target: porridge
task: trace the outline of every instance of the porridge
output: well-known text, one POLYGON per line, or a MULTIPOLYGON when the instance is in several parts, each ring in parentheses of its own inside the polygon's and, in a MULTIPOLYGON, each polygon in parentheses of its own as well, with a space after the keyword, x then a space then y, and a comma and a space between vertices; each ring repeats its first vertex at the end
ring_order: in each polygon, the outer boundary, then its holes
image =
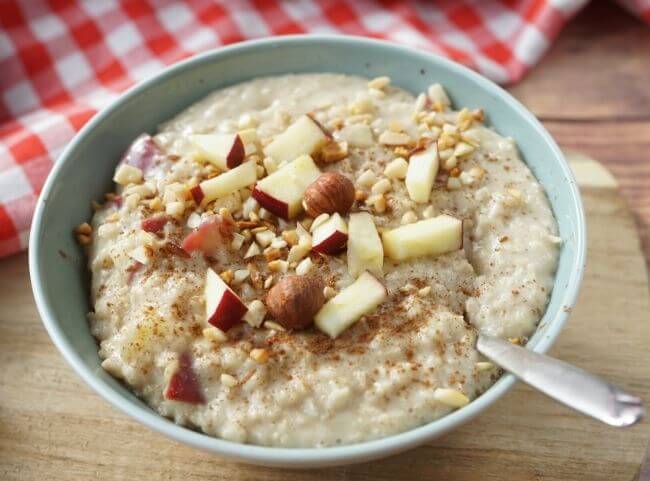
POLYGON ((475 351, 476 330, 520 343, 532 334, 545 309, 553 285, 560 239, 545 193, 520 158, 514 142, 483 125, 482 110, 454 110, 442 86, 435 84, 416 98, 381 77, 373 80, 334 74, 309 74, 262 78, 217 91, 162 125, 156 135, 140 135, 130 147, 115 172, 116 191, 95 207, 92 223, 78 226, 76 236, 87 250, 92 277, 90 327, 97 340, 103 368, 126 384, 156 411, 180 424, 232 441, 272 446, 316 447, 359 442, 401 432, 439 418, 479 396, 501 373, 475 351))

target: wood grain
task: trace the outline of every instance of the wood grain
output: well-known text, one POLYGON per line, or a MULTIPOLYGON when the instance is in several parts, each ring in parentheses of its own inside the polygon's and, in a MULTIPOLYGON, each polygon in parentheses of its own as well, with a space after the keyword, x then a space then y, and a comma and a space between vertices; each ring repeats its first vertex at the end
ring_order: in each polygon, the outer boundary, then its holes
POLYGON ((563 148, 587 153, 605 164, 619 180, 623 194, 633 211, 640 230, 647 268, 650 266, 650 28, 612 2, 592 1, 562 32, 543 59, 524 80, 509 90, 539 117, 563 148))
MULTIPOLYGON (((520 384, 475 421, 430 444, 398 456, 368 464, 324 470, 294 472, 237 465, 184 446, 156 434, 115 410, 83 384, 54 348, 40 322, 31 297, 25 254, 0 261, 0 466, 1 480, 119 480, 123 479, 280 481, 292 477, 302 480, 393 480, 400 479, 489 480, 550 480, 629 481, 638 475, 650 436, 648 421, 628 430, 615 430, 576 414, 520 384)), ((650 336, 648 284, 634 223, 609 173, 583 157, 574 157, 589 220, 589 262, 580 298, 569 323, 553 350, 554 355, 603 376, 650 401, 650 380, 647 375, 650 358, 646 343, 650 336)))

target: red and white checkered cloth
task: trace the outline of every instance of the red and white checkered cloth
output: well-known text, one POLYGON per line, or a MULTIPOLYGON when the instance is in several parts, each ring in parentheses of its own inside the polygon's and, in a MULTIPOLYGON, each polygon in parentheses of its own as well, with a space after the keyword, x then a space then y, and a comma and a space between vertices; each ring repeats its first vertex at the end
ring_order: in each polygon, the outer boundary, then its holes
MULTIPOLYGON (((346 34, 376 37, 442 54, 467 65, 500 83, 516 82, 540 57, 567 21, 588 0, 451 0, 438 2, 346 0, 232 0, 221 2, 210 0, 190 0, 183 2, 167 0, 0 0, 0 257, 25 249, 35 202, 50 169, 66 144, 87 120, 129 86, 162 70, 165 66, 196 53, 251 38, 295 33, 346 34)), ((626 7, 650 21, 650 0, 622 0, 626 7)))

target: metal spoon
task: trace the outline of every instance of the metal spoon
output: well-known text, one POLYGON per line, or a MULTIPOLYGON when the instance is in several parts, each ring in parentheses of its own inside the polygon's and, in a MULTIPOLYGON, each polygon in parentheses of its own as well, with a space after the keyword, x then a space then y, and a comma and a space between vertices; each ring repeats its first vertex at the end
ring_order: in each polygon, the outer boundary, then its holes
POLYGON ((532 387, 569 407, 612 426, 621 427, 631 426, 641 420, 646 413, 642 401, 639 397, 628 394, 598 377, 567 363, 529 350, 500 339, 484 335, 478 335, 477 350, 496 364, 508 371, 532 387))

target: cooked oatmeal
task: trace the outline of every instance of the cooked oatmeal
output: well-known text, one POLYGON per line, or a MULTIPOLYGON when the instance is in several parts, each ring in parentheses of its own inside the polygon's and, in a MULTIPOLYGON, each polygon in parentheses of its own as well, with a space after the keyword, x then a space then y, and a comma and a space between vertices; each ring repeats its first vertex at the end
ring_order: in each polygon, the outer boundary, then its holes
POLYGON ((520 159, 515 142, 484 126, 482 110, 453 110, 444 89, 436 84, 418 97, 390 85, 389 78, 368 79, 334 74, 307 74, 257 79, 215 92, 161 126, 157 134, 139 136, 115 171, 116 189, 75 234, 88 251, 92 279, 90 324, 104 369, 123 381, 155 410, 179 423, 228 440, 270 446, 309 447, 353 443, 401 432, 439 418, 480 395, 501 374, 475 350, 476 331, 519 341, 531 335, 544 312, 553 284, 558 255, 557 227, 543 189, 520 159))

